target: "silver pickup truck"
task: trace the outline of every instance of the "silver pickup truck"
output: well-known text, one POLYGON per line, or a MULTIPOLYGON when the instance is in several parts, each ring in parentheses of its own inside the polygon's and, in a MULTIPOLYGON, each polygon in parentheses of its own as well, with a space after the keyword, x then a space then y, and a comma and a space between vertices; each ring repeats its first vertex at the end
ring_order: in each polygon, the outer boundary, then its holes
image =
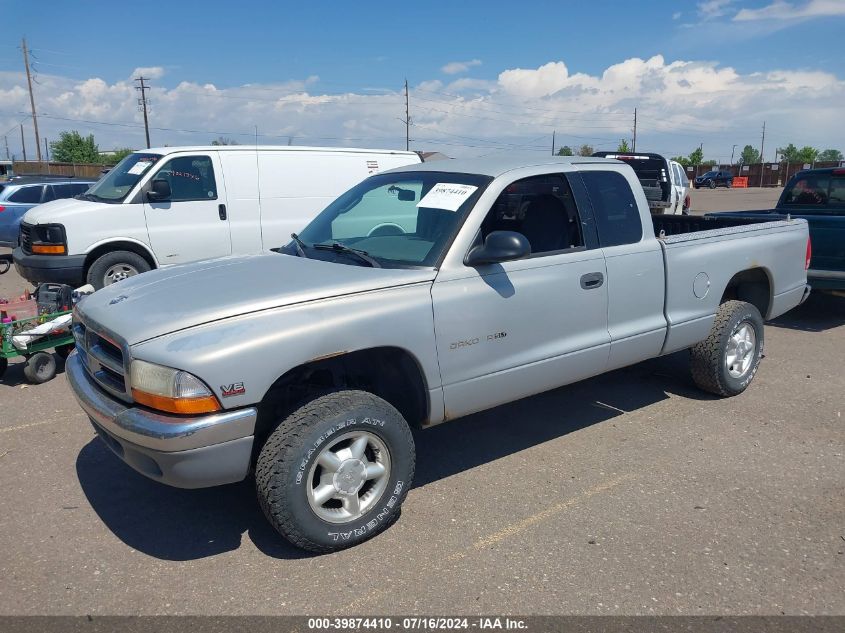
POLYGON ((67 376, 78 400, 106 445, 135 470, 162 483, 191 489, 241 481, 254 472, 258 498, 267 518, 282 535, 300 547, 321 553, 357 544, 391 525, 412 483, 416 458, 411 427, 426 427, 678 350, 689 349, 693 380, 703 389, 725 397, 742 393, 754 377, 763 352, 764 322, 798 305, 807 297, 808 228, 802 219, 716 228, 683 216, 653 218, 633 169, 615 160, 587 157, 497 158, 419 164, 372 176, 337 199, 288 244, 275 252, 196 263, 147 273, 106 288, 79 302, 74 315, 76 350, 67 360, 67 376))

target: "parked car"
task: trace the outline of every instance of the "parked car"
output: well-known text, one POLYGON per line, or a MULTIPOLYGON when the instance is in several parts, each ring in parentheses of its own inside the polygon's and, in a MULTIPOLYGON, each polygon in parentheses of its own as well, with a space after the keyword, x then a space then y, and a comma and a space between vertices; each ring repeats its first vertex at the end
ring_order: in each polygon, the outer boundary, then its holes
POLYGON ((717 186, 724 186, 727 188, 731 188, 733 183, 733 175, 730 171, 718 170, 712 170, 695 178, 694 183, 694 188, 707 187, 714 190, 717 186))
POLYGON ((620 160, 631 166, 636 174, 647 199, 649 208, 653 214, 682 214, 684 210, 684 203, 689 182, 681 166, 674 161, 670 161, 661 155, 653 153, 619 152, 600 151, 593 154, 593 156, 620 160))
POLYGON ((73 391, 105 444, 130 466, 158 482, 192 489, 240 481, 254 470, 258 497, 268 519, 283 536, 302 548, 323 552, 351 546, 375 535, 395 521, 414 477, 415 451, 410 426, 430 426, 677 350, 691 349, 692 379, 704 390, 724 397, 742 394, 755 376, 763 349, 763 320, 781 315, 806 299, 807 223, 801 219, 749 225, 725 219, 726 227, 697 234, 698 217, 651 215, 636 173, 627 164, 590 157, 510 157, 417 164, 370 177, 339 197, 279 251, 158 270, 103 289, 77 303, 73 328, 78 346, 65 367, 73 391), (657 239, 670 226, 677 234, 657 239))
POLYGON ((804 170, 796 173, 787 183, 774 209, 713 213, 707 215, 714 217, 732 217, 744 221, 771 221, 788 217, 805 219, 808 223, 812 245, 812 257, 807 279, 816 290, 845 290, 845 167, 804 170))
POLYGON ((21 220, 27 211, 38 205, 54 200, 71 198, 84 192, 96 181, 86 180, 51 179, 47 181, 40 178, 18 176, 4 183, 0 182, 0 246, 11 247, 17 246, 21 220))
POLYGON ((164 147, 130 154, 96 183, 81 199, 52 202, 28 213, 21 226, 21 245, 13 253, 18 272, 31 282, 89 283, 98 289, 125 278, 153 269, 192 261, 256 252, 282 245, 339 194, 371 174, 386 169, 422 162, 417 153, 381 150, 284 147, 215 146, 211 147, 164 147))

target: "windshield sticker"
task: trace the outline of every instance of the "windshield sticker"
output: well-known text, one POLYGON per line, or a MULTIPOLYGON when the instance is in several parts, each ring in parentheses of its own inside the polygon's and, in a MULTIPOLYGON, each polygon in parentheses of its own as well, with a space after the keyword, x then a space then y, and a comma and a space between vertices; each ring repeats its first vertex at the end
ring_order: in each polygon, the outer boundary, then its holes
POLYGON ((127 172, 128 174, 137 175, 141 174, 154 163, 150 162, 140 161, 133 165, 127 172))
POLYGON ((449 183, 437 183, 420 201, 416 206, 421 207, 440 209, 455 212, 478 188, 477 186, 449 183))

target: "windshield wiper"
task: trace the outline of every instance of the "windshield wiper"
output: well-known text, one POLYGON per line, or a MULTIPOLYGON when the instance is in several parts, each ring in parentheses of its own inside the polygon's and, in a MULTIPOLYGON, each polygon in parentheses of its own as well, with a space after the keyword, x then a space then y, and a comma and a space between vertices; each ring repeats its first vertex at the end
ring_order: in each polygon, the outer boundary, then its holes
POLYGON ((337 252, 349 253, 353 254, 363 261, 367 263, 372 267, 377 268, 381 268, 382 266, 377 260, 372 257, 365 251, 359 249, 355 249, 339 242, 334 242, 330 244, 315 244, 311 247, 320 250, 331 250, 337 252))
POLYGON ((305 251, 306 243, 295 233, 291 233, 291 237, 294 241, 297 255, 304 258, 308 258, 308 257, 305 251))

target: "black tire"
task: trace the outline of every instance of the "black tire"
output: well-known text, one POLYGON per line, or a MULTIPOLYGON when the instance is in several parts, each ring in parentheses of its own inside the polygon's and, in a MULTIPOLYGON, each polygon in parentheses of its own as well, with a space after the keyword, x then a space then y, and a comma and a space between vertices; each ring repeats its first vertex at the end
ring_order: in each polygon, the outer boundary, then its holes
POLYGON ((367 392, 350 390, 333 392, 316 398, 291 413, 270 436, 262 448, 257 461, 255 477, 259 502, 266 517, 279 533, 296 546, 313 552, 324 553, 351 547, 371 538, 391 525, 397 518, 412 481, 415 468, 415 451, 413 438, 407 423, 399 412, 387 402, 367 392), (381 491, 362 515, 345 522, 331 522, 319 516, 311 504, 307 487, 316 485, 319 466, 318 459, 323 452, 343 444, 342 438, 354 432, 365 432, 381 441, 389 455, 389 466, 381 491))
POLYGON ((764 343, 764 329, 763 320, 758 309, 753 305, 746 302, 733 300, 725 302, 719 308, 708 338, 691 348, 691 372, 694 381, 699 388, 714 394, 725 397, 734 396, 743 392, 753 380, 763 355, 764 343), (730 340, 746 323, 754 330, 754 343, 749 366, 738 376, 731 375, 727 363, 730 340))
POLYGON ((107 276, 110 271, 123 266, 128 277, 151 270, 150 264, 141 256, 136 253, 128 251, 114 251, 105 254, 96 259, 89 267, 86 278, 87 283, 92 284, 97 291, 115 281, 112 276, 107 276))
POLYGON ((71 343, 72 344, 68 344, 56 347, 55 350, 56 353, 61 359, 66 360, 75 347, 75 345, 71 343))
POLYGON ((726 183, 726 188, 732 188, 732 180, 727 180, 726 183))
POLYGON ((4 357, 0 357, 0 378, 1 380, 3 376, 8 367, 8 360, 4 357))
POLYGON ((714 189, 716 188, 716 184, 715 180, 712 180, 708 181, 708 186, 710 189, 714 189))
POLYGON ((56 364, 55 359, 52 354, 45 352, 37 352, 31 356, 27 360, 24 367, 24 374, 28 381, 33 384, 40 384, 48 381, 55 377, 56 373, 56 364))

